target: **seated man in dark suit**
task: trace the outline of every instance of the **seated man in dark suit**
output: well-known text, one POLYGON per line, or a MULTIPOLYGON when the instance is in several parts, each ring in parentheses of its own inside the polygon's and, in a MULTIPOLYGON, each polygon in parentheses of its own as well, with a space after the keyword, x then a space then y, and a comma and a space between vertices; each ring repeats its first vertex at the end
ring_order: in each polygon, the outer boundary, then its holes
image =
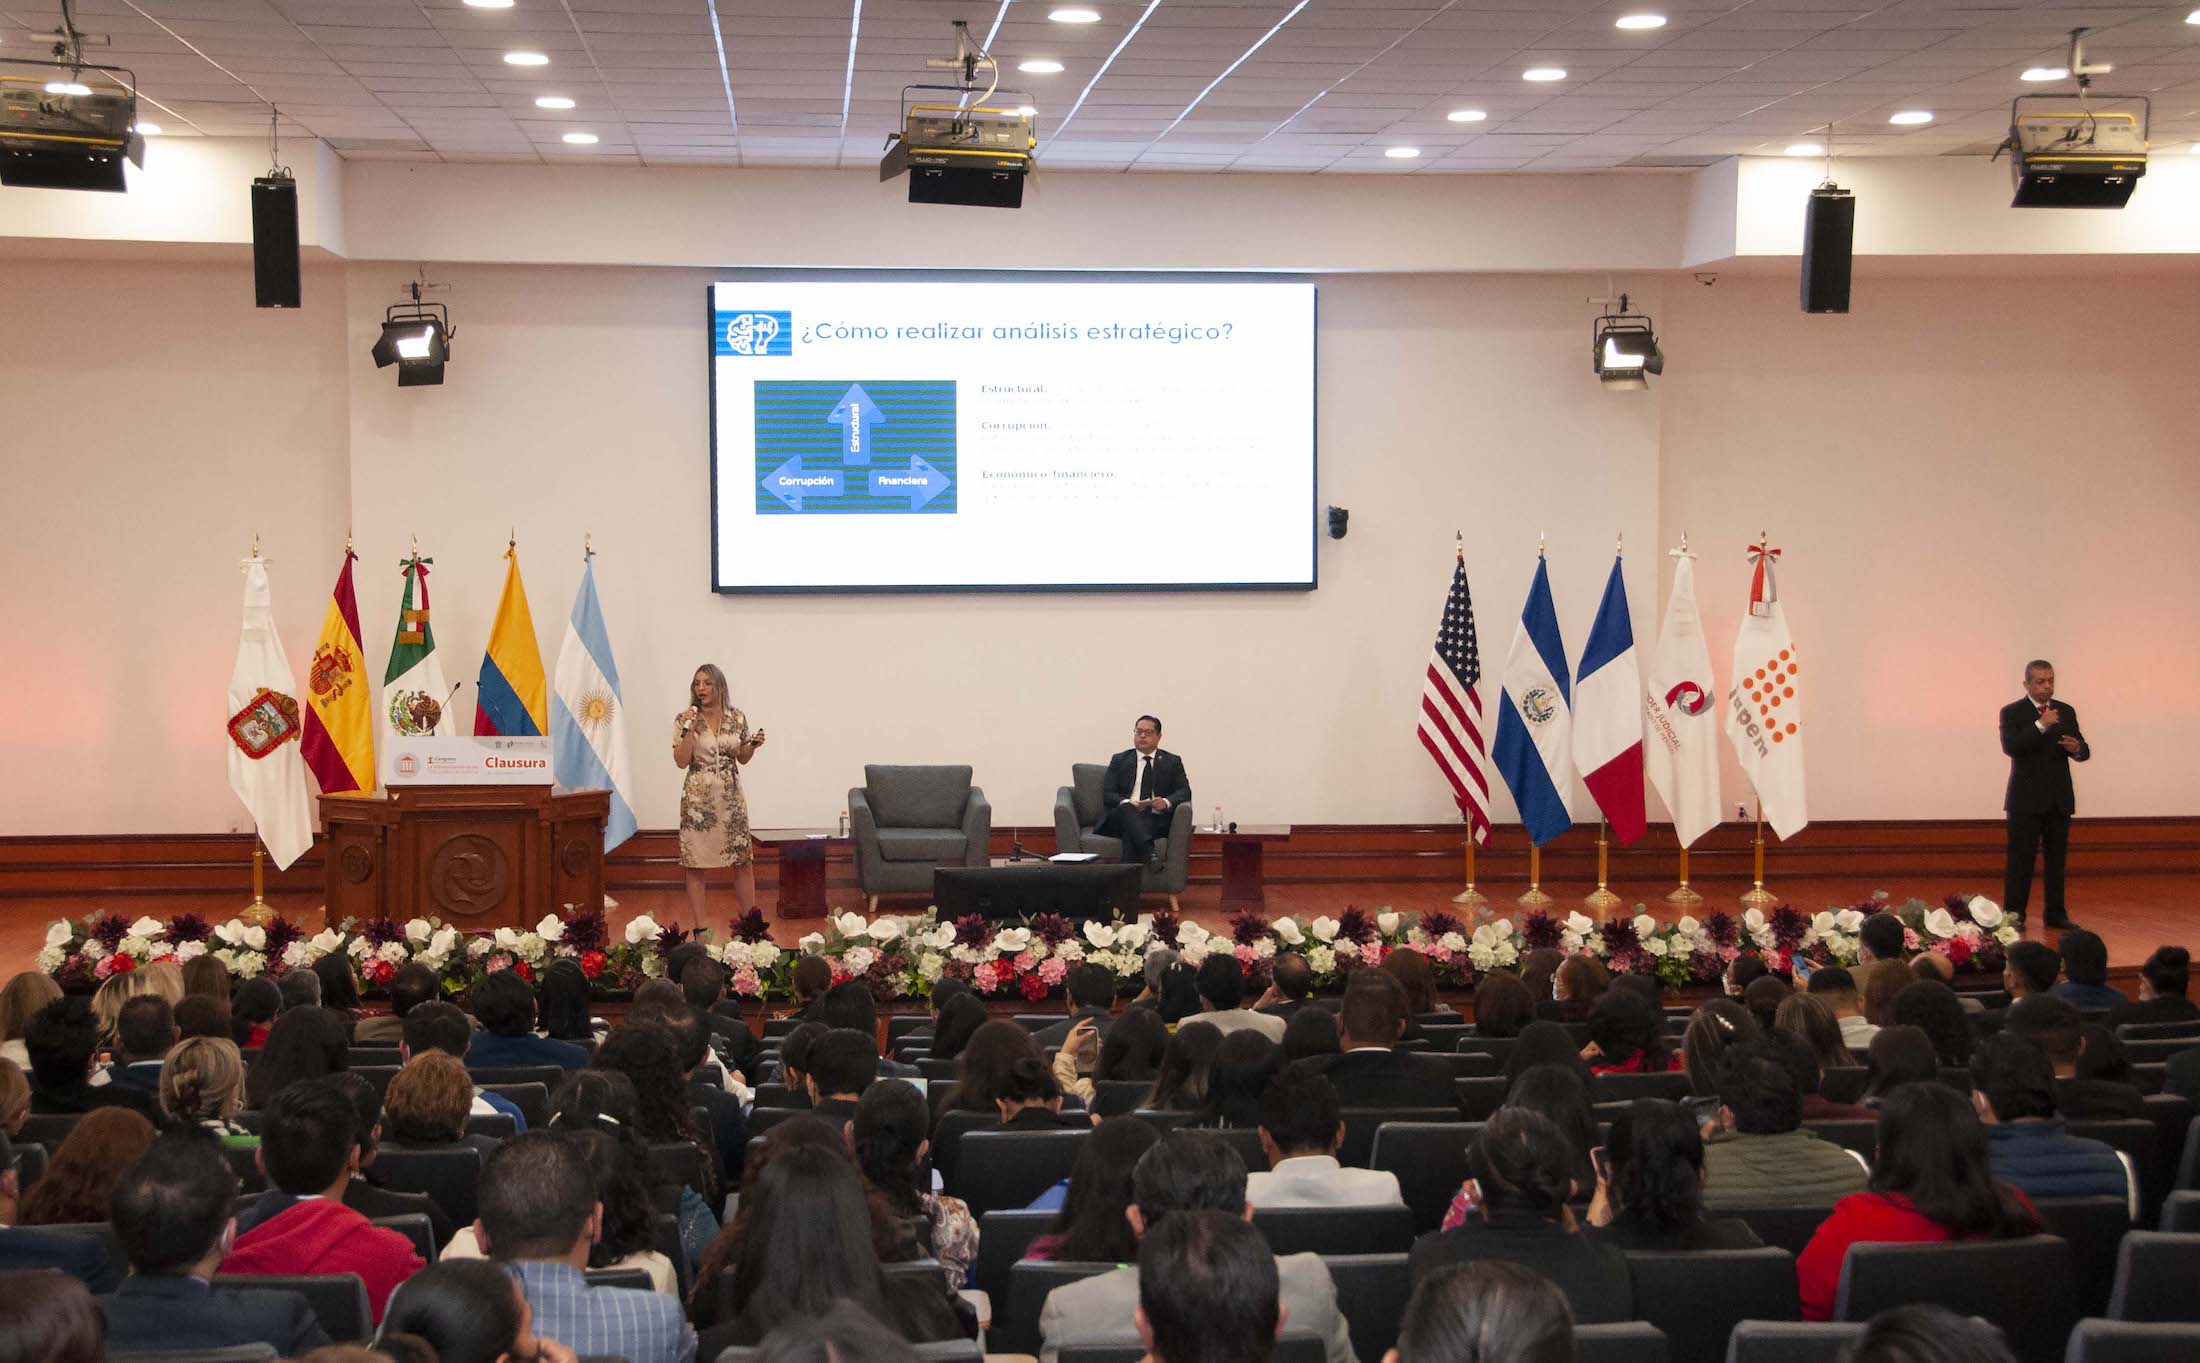
POLYGON ((15 1226, 20 1188, 20 1156, 4 1131, 0 1131, 0 1271, 55 1269, 81 1281, 95 1294, 112 1290, 118 1278, 104 1244, 94 1236, 15 1226))
POLYGON ((1344 1108, 1422 1108, 1459 1107, 1459 1095, 1448 1068, 1439 1060, 1392 1049, 1408 1022, 1406 995, 1402 986, 1392 975, 1380 970, 1359 970, 1351 975, 1339 1016, 1342 1050, 1339 1054, 1311 1056, 1297 1063, 1327 1076, 1344 1108))
POLYGON ((1191 804, 1192 796, 1184 764, 1177 755, 1160 750, 1161 722, 1152 715, 1141 715, 1134 725, 1134 747, 1112 756, 1103 781, 1102 802, 1105 811, 1096 831, 1121 840, 1125 862, 1158 864, 1157 840, 1166 836, 1175 806, 1191 804))
POLYGON ((2141 966, 2138 1000, 2111 1008, 2105 1022, 2112 1028, 2130 1024, 2200 1023, 2200 1009, 2189 1000, 2189 952, 2185 947, 2165 945, 2157 948, 2141 966))
MULTIPOLYGON (((859 980, 847 980, 829 989, 824 996, 818 1020, 828 1029, 850 1029, 875 1039, 878 1034, 876 999, 867 983, 859 980)), ((877 1067, 877 1078, 918 1078, 921 1072, 913 1065, 902 1064, 889 1059, 879 1059, 877 1067)))
POLYGON ((536 1035, 537 1011, 533 986, 510 969, 490 973, 472 987, 471 1006, 481 1029, 473 1035, 463 1059, 470 1069, 550 1065, 572 1070, 587 1067, 589 1054, 578 1045, 536 1035))
POLYGON ((805 1073, 811 1108, 819 1117, 843 1126, 852 1122, 863 1091, 877 1078, 878 1058, 876 1048, 869 1036, 851 1029, 837 1028, 828 1032, 810 1048, 805 1073))
POLYGON ((303 1297, 292 1291, 216 1289, 209 1282, 235 1237, 231 1209, 239 1183, 214 1140, 189 1130, 163 1137, 123 1175, 112 1196, 113 1231, 130 1259, 131 1275, 98 1302, 106 1318, 109 1348, 115 1351, 208 1350, 264 1343, 283 1356, 296 1357, 331 1342, 303 1297))
POLYGON ((2108 961, 2105 944, 2099 936, 2085 929, 2072 927, 2060 933, 2059 947, 2063 962, 2064 979, 2050 988, 2050 993, 2071 1003, 2084 1013, 2107 1013, 2118 1007, 2128 1007, 2132 1001, 2128 995, 2107 983, 2108 961))
POLYGON ((1222 1211, 1179 1212, 1163 1217, 1139 1243, 1138 1269, 1139 1303, 1133 1315, 1146 1358, 1156 1363, 1202 1363, 1220 1359, 1268 1360, 1282 1324, 1278 1265, 1261 1234, 1242 1219, 1222 1211))
POLYGON ((1302 953, 1279 953, 1272 961, 1270 986, 1254 1006, 1258 1011, 1288 1019, 1311 1003, 1310 995, 1313 985, 1313 973, 1311 965, 1302 953))
POLYGON ((1114 977, 1104 968, 1087 962, 1068 970, 1064 980, 1065 993, 1071 1012, 1065 1020, 1037 1030, 1033 1039, 1042 1048, 1062 1045, 1079 1021, 1090 1020, 1096 1035, 1103 1039, 1110 1024, 1114 992, 1114 977))
POLYGON ((171 1005, 160 995, 142 995, 125 1001, 116 1028, 119 1051, 109 1069, 110 1083, 124 1085, 157 1095, 164 1058, 179 1038, 171 1005))
POLYGON ((90 1083, 99 1042, 99 1026, 86 999, 72 996, 50 1002, 33 1015, 23 1038, 30 1062, 31 1112, 38 1114, 80 1114, 105 1106, 127 1106, 158 1124, 161 1119, 156 1095, 144 1089, 110 1083, 100 1087, 90 1083))
POLYGON ((2082 1041, 2083 1020, 2078 1010, 2066 1001, 2043 993, 2019 999, 2008 1009, 2003 1031, 2032 1040, 2044 1049, 2054 1069, 2056 1084, 2055 1103, 2060 1116, 2075 1121, 2133 1118, 2145 1115, 2144 1096, 2131 1084, 2102 1079, 2080 1079, 2076 1075, 2082 1041))

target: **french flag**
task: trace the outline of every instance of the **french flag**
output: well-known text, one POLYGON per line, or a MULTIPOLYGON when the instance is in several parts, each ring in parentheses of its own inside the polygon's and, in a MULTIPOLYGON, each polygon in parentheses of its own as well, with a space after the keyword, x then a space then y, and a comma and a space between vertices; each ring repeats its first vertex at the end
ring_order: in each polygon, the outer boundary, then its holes
POLYGON ((1569 675, 1545 564, 1541 558, 1508 653, 1492 754, 1496 767, 1511 793, 1532 843, 1540 847, 1572 826, 1567 801, 1573 778, 1570 742, 1569 675))
POLYGON ((1642 686, 1634 648, 1620 559, 1616 558, 1581 658, 1574 698, 1572 742, 1575 761, 1589 790, 1621 846, 1629 845, 1642 835, 1646 824, 1642 730, 1642 686))

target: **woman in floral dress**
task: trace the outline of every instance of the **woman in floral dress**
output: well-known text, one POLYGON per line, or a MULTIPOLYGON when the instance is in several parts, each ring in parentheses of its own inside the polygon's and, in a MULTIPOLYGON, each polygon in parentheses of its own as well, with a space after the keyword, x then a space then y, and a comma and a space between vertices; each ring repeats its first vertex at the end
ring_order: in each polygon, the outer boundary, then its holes
POLYGON ((681 797, 680 858, 693 922, 706 922, 705 875, 707 868, 734 866, 737 908, 743 914, 756 906, 749 817, 737 770, 766 742, 763 728, 751 731, 746 715, 728 703, 724 673, 714 664, 699 666, 691 682, 691 706, 677 715, 671 757, 686 773, 681 797))

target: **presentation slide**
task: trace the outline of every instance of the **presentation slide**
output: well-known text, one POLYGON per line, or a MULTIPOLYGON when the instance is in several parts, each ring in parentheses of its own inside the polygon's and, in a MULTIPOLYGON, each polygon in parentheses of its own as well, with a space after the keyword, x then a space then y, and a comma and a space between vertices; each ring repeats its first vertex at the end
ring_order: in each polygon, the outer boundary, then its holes
POLYGON ((726 281, 711 286, 714 586, 718 591, 1066 588, 1299 588, 1315 586, 1314 286, 1298 282, 962 281, 929 277, 920 281, 726 281))

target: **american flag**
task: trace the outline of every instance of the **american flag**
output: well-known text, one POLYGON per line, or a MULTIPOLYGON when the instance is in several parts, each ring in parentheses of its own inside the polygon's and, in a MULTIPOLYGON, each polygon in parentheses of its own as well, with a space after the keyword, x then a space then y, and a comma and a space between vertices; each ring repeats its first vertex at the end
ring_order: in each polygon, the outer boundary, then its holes
POLYGON ((1416 733, 1454 790, 1455 799, 1476 843, 1486 843, 1489 831, 1485 745, 1481 729, 1483 709, 1478 689, 1481 673, 1476 628, 1462 552, 1456 564, 1439 629, 1426 668, 1416 733))

